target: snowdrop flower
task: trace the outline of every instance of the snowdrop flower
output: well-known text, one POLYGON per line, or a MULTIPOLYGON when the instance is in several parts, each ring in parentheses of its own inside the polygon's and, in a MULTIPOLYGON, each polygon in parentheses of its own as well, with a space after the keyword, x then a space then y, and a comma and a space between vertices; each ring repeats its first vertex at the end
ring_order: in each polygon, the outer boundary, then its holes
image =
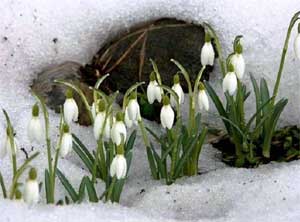
POLYGON ((33 142, 35 141, 39 143, 42 142, 43 132, 43 130, 41 122, 39 116, 39 108, 37 104, 35 104, 32 109, 32 117, 29 123, 28 128, 28 136, 30 141, 33 142))
POLYGON ((63 104, 64 118, 65 122, 69 125, 72 121, 77 121, 78 119, 78 107, 74 99, 73 100, 73 95, 72 91, 68 89, 66 93, 66 99, 64 105, 63 104))
POLYGON ((116 116, 116 122, 113 123, 111 131, 111 138, 114 143, 118 146, 121 144, 123 138, 124 141, 122 142, 126 141, 127 131, 126 132, 126 127, 124 123, 124 114, 122 112, 118 112, 116 116))
POLYGON ((10 131, 9 133, 9 129, 8 126, 6 130, 6 134, 5 138, 2 143, 0 149, 0 158, 2 159, 7 155, 5 154, 9 153, 10 157, 14 152, 15 156, 18 150, 18 145, 17 141, 13 136, 13 141, 14 145, 12 147, 11 145, 10 136, 9 138, 10 131))
POLYGON ((102 132, 102 128, 104 130, 103 132, 104 138, 108 140, 110 137, 110 119, 108 115, 107 119, 106 116, 105 102, 102 99, 99 103, 99 109, 98 107, 99 112, 96 115, 94 123, 94 127, 93 130, 95 139, 98 141, 102 132), (105 121, 105 120, 106 117, 106 123, 105 121), (104 122, 105 124, 105 126, 104 127, 104 122))
POLYGON ((35 169, 36 168, 31 168, 29 172, 29 176, 25 184, 24 193, 24 199, 26 203, 31 204, 36 204, 39 200, 39 185, 37 179, 37 173, 35 169))
POLYGON ((209 33, 206 32, 205 35, 205 42, 201 50, 201 62, 202 66, 210 65, 212 66, 214 62, 215 53, 211 42, 211 38, 209 34, 209 33))
POLYGON ((162 91, 158 85, 158 84, 155 78, 155 74, 152 72, 150 75, 150 81, 148 86, 147 87, 147 97, 149 104, 153 104, 153 103, 156 99, 160 104, 161 100, 161 97, 162 91))
POLYGON ((140 112, 140 107, 137 100, 137 93, 135 92, 131 94, 127 107, 126 106, 128 113, 128 118, 134 122, 136 122, 140 120, 141 119, 140 112))
POLYGON ((228 69, 228 73, 226 75, 223 80, 223 91, 224 93, 227 92, 232 96, 235 92, 237 88, 237 78, 234 72, 234 68, 232 64, 230 64, 228 69))
POLYGON ((234 67, 235 72, 238 79, 242 79, 245 71, 245 62, 242 54, 243 50, 242 46, 239 42, 236 47, 235 52, 231 59, 231 62, 234 67))
POLYGON ((117 154, 112 161, 110 168, 110 173, 111 177, 112 177, 116 176, 118 180, 119 179, 124 179, 126 175, 127 171, 127 163, 125 158, 123 154, 117 154))
POLYGON ((205 109, 204 110, 208 111, 209 109, 209 102, 208 97, 205 91, 205 87, 201 81, 199 85, 198 97, 198 101, 199 109, 201 110, 205 109))
MULTIPOLYGON (((178 74, 176 74, 173 79, 174 83, 172 87, 172 90, 174 90, 178 96, 179 98, 179 104, 182 104, 184 101, 184 93, 182 88, 180 84, 180 79, 178 74)), ((176 100, 172 94, 170 100, 172 107, 176 107, 177 103, 176 100)))
POLYGON ((166 128, 171 129, 173 125, 174 121, 174 117, 175 115, 173 110, 170 104, 169 98, 168 96, 164 96, 163 101, 163 107, 161 109, 160 116, 160 120, 163 127, 164 128, 166 128))
POLYGON ((126 106, 125 112, 124 121, 127 127, 130 128, 134 125, 132 124, 138 124, 136 123, 135 123, 129 118, 128 109, 126 106))
POLYGON ((294 47, 295 53, 298 59, 300 60, 300 22, 298 25, 298 32, 296 36, 295 42, 294 43, 294 47))
POLYGON ((69 126, 66 124, 64 124, 63 127, 63 133, 60 146, 60 156, 64 158, 72 149, 72 144, 73 146, 72 142, 73 142, 71 133, 70 132, 69 126))

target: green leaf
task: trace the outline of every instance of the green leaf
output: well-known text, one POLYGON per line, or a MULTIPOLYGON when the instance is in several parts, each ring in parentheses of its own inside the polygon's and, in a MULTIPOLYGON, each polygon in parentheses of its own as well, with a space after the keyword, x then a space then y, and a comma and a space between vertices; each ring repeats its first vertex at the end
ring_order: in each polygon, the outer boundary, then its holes
MULTIPOLYGON (((219 113, 219 115, 223 117, 228 119, 228 116, 221 101, 217 95, 215 91, 210 85, 208 82, 204 82, 205 86, 205 87, 213 102, 219 113)), ((230 127, 228 123, 224 121, 223 122, 226 128, 228 133, 230 132, 230 127)))
POLYGON ((133 148, 134 143, 136 138, 137 131, 135 129, 131 134, 126 144, 125 149, 125 153, 126 153, 132 150, 133 148))
POLYGON ((187 146, 188 147, 185 152, 184 152, 182 156, 177 163, 175 169, 174 178, 178 178, 182 170, 185 163, 191 155, 192 152, 197 142, 197 136, 192 137, 194 138, 190 138, 189 142, 187 146))
POLYGON ((75 152, 80 158, 85 165, 88 169, 91 172, 89 173, 93 173, 93 168, 94 160, 93 163, 90 159, 81 148, 77 143, 73 141, 73 149, 75 152))
POLYGON ((50 181, 50 177, 49 172, 46 168, 44 175, 45 173, 44 178, 45 176, 45 186, 46 200, 47 204, 50 203, 51 203, 52 196, 51 194, 50 185, 51 187, 50 181))
POLYGON ((261 112, 262 111, 258 112, 259 108, 261 105, 261 97, 259 89, 257 82, 253 76, 254 75, 250 74, 251 79, 253 88, 255 93, 256 103, 256 110, 258 114, 256 116, 256 124, 257 126, 260 121, 261 117, 261 112))
POLYGON ((208 130, 207 127, 203 127, 205 128, 203 129, 198 140, 196 148, 194 152, 195 154, 194 153, 196 160, 197 158, 197 164, 199 159, 199 158, 203 144, 205 140, 207 133, 208 130))
POLYGON ((3 177, 0 171, 0 183, 2 191, 3 197, 3 198, 7 198, 7 194, 5 185, 3 177))
POLYGON ((96 161, 95 160, 93 156, 87 148, 75 134, 72 134, 73 140, 80 148, 89 159, 92 162, 96 161))
POLYGON ((113 189, 112 198, 113 202, 119 202, 122 191, 125 183, 125 179, 120 179, 122 180, 117 180, 115 184, 113 189))
POLYGON ((84 177, 86 188, 87 188, 87 192, 89 197, 89 201, 92 202, 97 202, 99 201, 97 195, 94 185, 90 179, 88 179, 90 178, 86 176, 84 177))
POLYGON ((263 147, 263 156, 267 158, 271 157, 270 156, 270 150, 272 137, 274 133, 278 120, 284 108, 288 102, 288 100, 286 99, 281 99, 281 100, 277 102, 277 103, 274 107, 274 109, 270 118, 270 121, 268 121, 267 129, 266 134, 264 138, 263 147))
POLYGON ((155 180, 159 179, 158 175, 157 166, 156 167, 155 163, 151 149, 151 147, 146 147, 147 156, 151 172, 151 174, 154 180, 155 178, 155 180))
POLYGON ((56 174, 58 177, 60 181, 70 196, 73 202, 76 203, 79 199, 79 197, 75 190, 63 173, 58 169, 57 168, 56 174))
POLYGON ((85 194, 85 182, 84 177, 83 177, 80 184, 78 194, 78 203, 80 203, 84 200, 85 194))
POLYGON ((146 129, 153 137, 159 144, 164 144, 166 143, 162 140, 164 139, 159 138, 159 136, 158 135, 154 133, 155 132, 150 129, 151 128, 146 127, 146 129))

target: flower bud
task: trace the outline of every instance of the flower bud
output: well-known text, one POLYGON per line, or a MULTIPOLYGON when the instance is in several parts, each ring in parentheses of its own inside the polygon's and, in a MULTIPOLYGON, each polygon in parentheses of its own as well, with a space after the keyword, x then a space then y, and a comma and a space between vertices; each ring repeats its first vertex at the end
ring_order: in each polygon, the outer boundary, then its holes
POLYGON ((127 163, 125 158, 123 154, 117 154, 112 161, 110 168, 110 173, 111 177, 112 177, 116 176, 118 180, 119 179, 124 179, 126 177, 127 169, 127 163))

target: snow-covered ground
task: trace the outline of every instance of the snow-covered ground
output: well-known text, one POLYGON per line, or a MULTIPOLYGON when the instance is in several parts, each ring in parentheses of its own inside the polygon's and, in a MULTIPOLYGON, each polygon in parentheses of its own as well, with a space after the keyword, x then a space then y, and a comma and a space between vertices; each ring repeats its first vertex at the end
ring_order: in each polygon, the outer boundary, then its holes
MULTIPOLYGON (((257 78, 264 77, 274 85, 282 45, 290 18, 300 7, 299 0, 262 0, 250 0, 246 1, 232 0, 191 0, 187 1, 153 0, 59 0, 46 1, 33 0, 0 0, 0 107, 6 109, 10 114, 21 146, 30 151, 31 147, 26 136, 26 129, 30 114, 30 109, 34 101, 29 92, 30 83, 44 67, 68 60, 87 63, 105 41, 120 31, 142 21, 164 17, 175 17, 197 23, 205 21, 211 23, 219 34, 226 53, 230 52, 234 35, 244 34, 245 57, 247 61, 247 73, 253 73, 257 78)), ((254 169, 239 169, 227 167, 220 161, 218 151, 208 146, 204 147, 200 162, 202 175, 191 178, 182 178, 173 185, 165 186, 163 182, 151 180, 146 159, 145 150, 139 137, 135 149, 132 168, 120 204, 85 204, 57 207, 45 205, 44 200, 38 206, 30 206, 0 199, 0 221, 38 221, 149 221, 172 221, 176 220, 209 221, 299 221, 300 213, 300 161, 288 163, 273 163, 254 169)), ((290 47, 288 52, 279 95, 289 98, 289 103, 282 117, 282 124, 300 124, 299 107, 300 65, 290 47)), ((72 183, 77 184, 85 173, 75 155, 71 155, 59 163, 60 167, 71 179, 72 183)), ((87 128, 73 125, 72 129, 89 147, 94 147, 91 128, 87 128)), ((38 168, 41 180, 43 170, 46 166, 46 153, 45 146, 33 148, 42 152, 34 164, 38 168)), ((8 158, 0 161, 0 168, 7 182, 11 177, 11 169, 8 158)), ((52 138, 56 138, 58 119, 56 114, 50 112, 52 138)), ((4 116, 0 114, 0 138, 4 138, 5 128, 4 116)), ((218 88, 220 75, 217 67, 212 80, 218 88)), ((63 197, 64 191, 59 184, 57 198, 63 197)), ((20 152, 19 161, 25 157, 20 152)), ((251 100, 248 104, 250 110, 252 106, 251 100)), ((292 35, 292 40, 296 32, 296 28, 292 35)), ((249 84, 249 76, 245 81, 249 84)))

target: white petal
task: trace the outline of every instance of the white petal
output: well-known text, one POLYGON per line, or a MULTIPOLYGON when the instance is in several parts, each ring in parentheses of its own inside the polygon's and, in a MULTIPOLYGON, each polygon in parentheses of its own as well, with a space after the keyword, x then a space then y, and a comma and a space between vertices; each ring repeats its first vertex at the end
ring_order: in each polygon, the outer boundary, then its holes
POLYGON ((95 139, 98 140, 100 136, 102 129, 104 125, 105 120, 105 116, 106 116, 104 112, 101 112, 97 114, 95 119, 94 124, 93 130, 95 139))
MULTIPOLYGON (((179 98, 179 104, 182 104, 184 101, 184 93, 182 88, 180 84, 178 83, 179 84, 174 84, 172 87, 173 90, 175 91, 179 98)), ((172 107, 176 107, 176 103, 177 104, 175 99, 171 94, 170 102, 172 106, 172 107)))
POLYGON ((74 99, 73 98, 69 98, 65 101, 63 109, 64 113, 64 117, 65 121, 68 125, 73 121, 77 121, 78 117, 78 107, 74 99))
POLYGON ((242 54, 234 54, 232 57, 231 61, 234 67, 234 68, 237 78, 242 79, 245 71, 245 62, 242 54))
POLYGON ((173 110, 170 105, 164 105, 161 110, 160 117, 161 123, 164 129, 165 128, 171 129, 173 125, 174 121, 174 117, 175 115, 173 110))
POLYGON ((214 52, 213 47, 211 43, 212 42, 206 42, 203 46, 201 52, 201 63, 203 66, 206 65, 210 65, 212 66, 214 62, 215 53, 214 52))
POLYGON ((294 45, 294 47, 295 53, 298 59, 300 60, 300 34, 298 33, 295 40, 294 45))
POLYGON ((42 142, 43 134, 43 129, 39 117, 32 117, 32 118, 29 123, 28 128, 28 135, 29 139, 31 142, 35 141, 39 143, 42 142))
POLYGON ((65 157, 72 149, 72 135, 69 133, 64 133, 62 139, 60 150, 60 155, 61 157, 65 157))
POLYGON ((117 179, 121 179, 125 178, 127 170, 127 163, 125 158, 124 155, 118 155, 115 157, 117 161, 116 164, 116 173, 117 179))
POLYGON ((233 95, 235 92, 237 88, 237 79, 235 74, 236 73, 230 72, 229 73, 228 72, 223 80, 223 92, 227 92, 231 95, 233 95))
POLYGON ((198 94, 198 103, 200 110, 206 109, 204 110, 208 111, 209 109, 209 101, 206 93, 205 90, 200 90, 198 94))
POLYGON ((36 204, 39 200, 39 185, 37 181, 35 180, 27 180, 24 188, 24 192, 23 193, 25 202, 29 204, 36 204))
POLYGON ((91 107, 91 110, 93 118, 94 120, 96 117, 96 112, 97 114, 96 110, 96 106, 94 101, 91 107))
POLYGON ((116 171, 117 161, 117 157, 115 156, 112 161, 110 168, 110 176, 113 177, 116 175, 116 171))
POLYGON ((128 108, 126 108, 125 111, 125 115, 124 119, 125 123, 128 128, 131 128, 133 124, 133 121, 129 119, 128 108))
POLYGON ((127 134, 125 124, 121 121, 117 121, 117 122, 113 124, 111 132, 111 138, 113 142, 117 145, 120 145, 122 141, 122 139, 121 135, 123 135, 124 139, 124 143, 126 140, 126 138, 127 134))
POLYGON ((131 99, 128 104, 128 116, 130 120, 134 121, 138 119, 138 115, 140 112, 140 108, 138 103, 136 99, 131 99))
POLYGON ((156 81, 151 81, 147 87, 147 97, 149 104, 153 104, 153 103, 155 99, 155 82, 157 85, 156 81))

